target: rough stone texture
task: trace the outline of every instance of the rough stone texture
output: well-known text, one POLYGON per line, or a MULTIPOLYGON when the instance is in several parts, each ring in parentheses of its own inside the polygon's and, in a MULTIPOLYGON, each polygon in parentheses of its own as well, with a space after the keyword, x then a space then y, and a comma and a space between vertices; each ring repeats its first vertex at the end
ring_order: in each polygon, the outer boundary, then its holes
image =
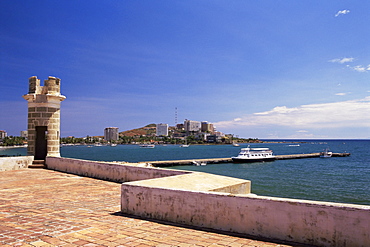
POLYGON ((0 171, 6 171, 22 169, 26 168, 33 163, 33 156, 21 156, 19 157, 0 157, 0 171))
POLYGON ((50 77, 44 82, 44 86, 40 86, 40 80, 35 76, 29 78, 29 93, 22 97, 28 101, 28 147, 27 151, 28 155, 35 156, 36 126, 47 126, 47 156, 51 156, 60 157, 59 141, 60 137, 59 135, 60 131, 60 104, 66 97, 60 94, 60 78, 50 77))
POLYGON ((157 246, 165 247, 176 246, 188 247, 193 246, 198 247, 202 246, 265 247, 284 247, 293 246, 298 247, 299 245, 289 245, 268 241, 264 241, 212 231, 201 228, 194 228, 183 225, 166 223, 160 221, 146 220, 120 213, 120 184, 43 169, 37 170, 24 169, 15 171, 0 172, 0 246, 8 247, 13 246, 89 246, 93 247, 104 246, 138 246, 142 247, 157 246))

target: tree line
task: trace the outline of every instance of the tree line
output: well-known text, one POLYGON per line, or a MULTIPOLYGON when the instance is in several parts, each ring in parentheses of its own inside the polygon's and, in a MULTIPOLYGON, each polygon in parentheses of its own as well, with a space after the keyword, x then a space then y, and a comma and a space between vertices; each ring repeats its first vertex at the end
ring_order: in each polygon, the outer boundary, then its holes
POLYGON ((17 146, 26 144, 26 138, 17 136, 6 136, 8 137, 4 137, 1 141, 0 139, 0 145, 3 146, 17 146))

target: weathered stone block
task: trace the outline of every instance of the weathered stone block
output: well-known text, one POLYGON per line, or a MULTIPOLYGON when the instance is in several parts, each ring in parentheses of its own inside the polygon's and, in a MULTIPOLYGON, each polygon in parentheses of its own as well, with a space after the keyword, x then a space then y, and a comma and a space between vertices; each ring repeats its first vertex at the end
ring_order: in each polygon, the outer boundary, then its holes
POLYGON ((42 119, 43 118, 47 119, 51 117, 53 115, 50 113, 42 113, 41 117, 42 115, 42 119))
POLYGON ((35 135, 36 131, 33 129, 32 129, 28 131, 28 136, 32 136, 35 135))
POLYGON ((46 112, 47 111, 47 107, 37 107, 36 110, 38 112, 46 112))

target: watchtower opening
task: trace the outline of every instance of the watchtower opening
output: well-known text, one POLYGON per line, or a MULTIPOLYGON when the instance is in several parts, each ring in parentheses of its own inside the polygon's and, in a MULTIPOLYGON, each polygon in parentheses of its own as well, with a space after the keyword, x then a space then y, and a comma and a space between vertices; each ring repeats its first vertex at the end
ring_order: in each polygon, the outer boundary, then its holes
POLYGON ((34 156, 35 160, 45 160, 45 159, 47 155, 47 126, 37 126, 35 127, 36 133, 36 137, 35 144, 36 142, 35 149, 35 154, 34 156))

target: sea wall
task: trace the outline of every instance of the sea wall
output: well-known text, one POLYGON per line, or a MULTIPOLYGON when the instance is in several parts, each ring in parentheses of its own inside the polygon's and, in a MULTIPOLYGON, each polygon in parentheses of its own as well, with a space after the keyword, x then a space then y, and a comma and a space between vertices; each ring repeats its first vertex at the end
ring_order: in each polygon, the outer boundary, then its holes
POLYGON ((48 169, 50 169, 65 172, 83 176, 94 178, 107 180, 117 182, 124 182, 142 180, 185 174, 192 173, 190 172, 176 170, 142 167, 126 164, 128 165, 124 165, 116 163, 83 160, 67 158, 53 157, 48 156, 46 159, 46 164, 48 169))
POLYGON ((0 157, 0 171, 5 171, 22 169, 26 168, 33 163, 33 156, 20 156, 18 157, 0 157))

